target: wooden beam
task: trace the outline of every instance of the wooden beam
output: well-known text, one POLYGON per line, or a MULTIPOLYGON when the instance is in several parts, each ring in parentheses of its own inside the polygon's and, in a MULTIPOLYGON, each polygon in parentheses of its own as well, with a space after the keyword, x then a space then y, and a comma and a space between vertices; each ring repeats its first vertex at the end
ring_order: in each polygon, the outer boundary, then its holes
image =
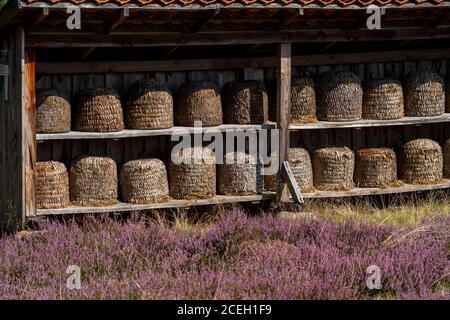
POLYGON ((29 48, 25 50, 24 73, 24 100, 22 120, 22 135, 24 180, 23 191, 25 199, 24 200, 24 213, 26 217, 35 216, 36 212, 35 178, 36 176, 36 84, 35 61, 35 54, 34 49, 29 48))
POLYGON ((129 34, 112 34, 108 36, 95 34, 80 34, 72 33, 69 38, 68 33, 60 34, 39 34, 33 33, 29 35, 28 47, 47 47, 51 48, 66 47, 138 47, 196 45, 240 45, 264 43, 290 43, 327 42, 338 41, 342 42, 355 41, 374 41, 420 39, 440 39, 449 38, 450 30, 449 26, 440 28, 410 28, 391 30, 387 29, 375 30, 343 30, 339 31, 329 30, 309 31, 305 30, 276 32, 245 32, 223 33, 210 32, 206 33, 174 34, 137 33, 129 34))
MULTIPOLYGON (((85 62, 45 62, 37 64, 37 74, 71 74, 76 70, 80 73, 110 73, 133 72, 185 71, 194 70, 198 71, 219 69, 224 70, 230 69, 251 68, 271 68, 277 66, 277 59, 272 57, 248 57, 244 58, 214 59, 159 60, 139 61, 107 61, 85 62)), ((431 49, 373 52, 309 55, 292 57, 292 66, 334 65, 338 64, 404 61, 446 59, 450 59, 450 49, 446 48, 442 49, 431 49)))
POLYGON ((203 13, 203 16, 197 20, 195 24, 190 28, 190 32, 192 33, 196 33, 202 30, 212 19, 218 15, 220 11, 219 9, 214 9, 216 10, 212 10, 205 12, 207 13, 203 13))
POLYGON ((279 146, 278 159, 279 163, 277 191, 277 203, 280 203, 287 193, 286 185, 283 172, 283 162, 289 160, 289 152, 290 144, 289 140, 290 132, 289 133, 291 100, 290 101, 291 89, 291 44, 289 43, 278 44, 277 63, 277 124, 277 128, 279 131, 279 146))
POLYGON ((45 7, 46 8, 43 8, 42 12, 31 24, 26 27, 25 32, 28 33, 35 29, 48 17, 49 13, 49 8, 45 7))
POLYGON ((105 34, 110 34, 118 27, 125 22, 125 21, 129 16, 129 8, 125 7, 122 11, 120 15, 116 18, 110 26, 106 29, 105 34))

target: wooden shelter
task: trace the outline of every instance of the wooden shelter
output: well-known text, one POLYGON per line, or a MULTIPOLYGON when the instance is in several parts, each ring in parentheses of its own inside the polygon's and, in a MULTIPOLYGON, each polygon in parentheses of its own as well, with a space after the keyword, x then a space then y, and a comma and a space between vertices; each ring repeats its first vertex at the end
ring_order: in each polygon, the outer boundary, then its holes
MULTIPOLYGON (((450 2, 442 0, 10 0, 0 8, 0 168, 1 222, 4 227, 22 227, 27 220, 43 215, 142 210, 240 202, 255 202, 274 199, 272 194, 230 197, 218 195, 211 199, 197 200, 179 200, 147 205, 122 203, 105 207, 70 207, 59 209, 36 209, 35 175, 37 161, 59 161, 68 165, 75 156, 88 153, 111 157, 120 165, 130 160, 141 158, 168 158, 171 147, 170 135, 180 129, 133 130, 105 133, 79 132, 36 134, 36 89, 56 89, 73 99, 78 90, 88 88, 114 88, 123 96, 132 83, 143 78, 155 78, 167 84, 174 93, 185 80, 208 80, 221 87, 231 80, 262 80, 267 87, 276 86, 276 123, 249 125, 222 125, 211 128, 219 133, 226 130, 276 128, 280 130, 280 168, 288 158, 289 147, 304 147, 310 152, 325 146, 345 146, 355 150, 364 147, 390 147, 397 150, 404 143, 415 138, 430 138, 442 144, 450 135, 450 113, 434 117, 405 117, 394 120, 363 120, 344 122, 319 122, 289 125, 291 77, 304 75, 313 78, 330 69, 353 71, 362 79, 395 78, 401 80, 412 70, 433 70, 445 79, 450 75, 450 2), (376 5, 382 8, 381 30, 367 30, 368 5, 376 5), (81 29, 68 30, 66 23, 73 5, 81 9, 81 29)), ((303 194, 303 198, 354 196, 450 188, 450 182, 446 180, 434 185, 405 185, 389 189, 357 188, 347 191, 319 191, 303 194)))

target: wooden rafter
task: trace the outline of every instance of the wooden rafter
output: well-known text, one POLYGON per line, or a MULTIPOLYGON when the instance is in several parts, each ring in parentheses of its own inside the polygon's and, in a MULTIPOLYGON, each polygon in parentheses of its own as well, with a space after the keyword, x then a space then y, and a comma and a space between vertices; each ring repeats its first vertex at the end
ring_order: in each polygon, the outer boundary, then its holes
POLYGON ((36 29, 49 15, 49 8, 46 7, 42 9, 42 13, 38 15, 38 17, 29 25, 25 28, 25 32, 27 33, 32 31, 36 29))
POLYGON ((28 47, 90 47, 95 46, 99 47, 164 46, 199 45, 239 45, 265 43, 281 43, 290 42, 294 43, 325 42, 372 41, 422 39, 438 39, 449 38, 450 28, 446 27, 440 28, 418 28, 367 30, 328 30, 310 31, 303 30, 288 32, 237 32, 217 33, 213 32, 192 34, 176 34, 170 33, 164 34, 146 33, 120 34, 113 34, 109 36, 103 36, 96 34, 72 34, 68 38, 67 33, 59 34, 33 34, 29 35, 28 47))
POLYGON ((1 8, 0 13, 0 29, 4 28, 15 16, 17 13, 19 9, 18 2, 16 1, 9 1, 5 6, 1 8))

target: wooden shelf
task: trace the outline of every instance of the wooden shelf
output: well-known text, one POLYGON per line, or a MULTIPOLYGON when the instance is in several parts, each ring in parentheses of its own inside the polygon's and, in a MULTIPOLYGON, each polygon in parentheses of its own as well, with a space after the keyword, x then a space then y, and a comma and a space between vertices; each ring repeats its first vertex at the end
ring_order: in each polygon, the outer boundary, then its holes
POLYGON ((124 203, 120 203, 116 205, 100 207, 82 207, 74 206, 58 209, 37 209, 37 216, 48 215, 75 214, 86 213, 124 212, 129 211, 134 211, 158 209, 183 208, 196 206, 211 205, 236 203, 253 202, 258 202, 264 200, 269 200, 273 199, 273 195, 270 193, 263 193, 265 194, 250 196, 228 196, 218 195, 211 199, 189 200, 173 200, 163 203, 139 205, 124 203))
MULTIPOLYGON (((182 134, 186 132, 190 133, 194 133, 195 127, 173 127, 167 129, 145 130, 135 130, 127 129, 117 132, 109 132, 105 133, 99 132, 85 132, 73 131, 66 133, 36 134, 36 141, 59 140, 90 139, 114 139, 138 137, 159 136, 165 135, 182 134)), ((220 126, 208 127, 202 127, 200 132, 223 132, 229 130, 258 130, 275 128, 275 124, 247 125, 241 125, 225 124, 220 126)))
MULTIPOLYGON (((172 200, 166 203, 139 205, 120 203, 116 205, 101 207, 82 207, 74 206, 58 209, 37 209, 37 216, 71 214, 120 212, 178 208, 184 208, 196 206, 212 205, 236 203, 255 202, 259 202, 265 200, 273 200, 276 194, 268 192, 261 195, 247 196, 228 196, 218 195, 212 199, 190 200, 172 200)), ((423 191, 437 190, 450 188, 450 179, 440 184, 428 185, 416 185, 406 184, 400 187, 384 189, 380 188, 357 188, 347 191, 320 191, 302 194, 304 199, 325 198, 348 197, 390 194, 396 194, 423 191)))
POLYGON ((320 191, 308 193, 303 193, 303 198, 328 198, 345 197, 364 196, 373 195, 392 194, 434 190, 445 189, 450 188, 450 180, 446 180, 445 182, 439 184, 425 185, 416 185, 406 184, 400 187, 390 188, 355 188, 351 190, 347 191, 320 191))
POLYGON ((430 117, 404 117, 400 119, 392 120, 363 120, 344 122, 339 122, 321 121, 313 123, 301 124, 291 124, 290 127, 291 130, 324 129, 343 128, 351 128, 374 127, 396 126, 409 125, 419 125, 435 123, 439 123, 450 122, 450 113, 446 113, 440 116, 430 117))

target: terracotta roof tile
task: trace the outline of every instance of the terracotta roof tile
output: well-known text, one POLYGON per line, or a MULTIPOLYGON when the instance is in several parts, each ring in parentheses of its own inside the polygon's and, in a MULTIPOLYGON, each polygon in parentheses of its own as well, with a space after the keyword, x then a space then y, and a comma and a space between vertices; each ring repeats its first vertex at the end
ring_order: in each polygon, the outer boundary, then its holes
POLYGON ((72 3, 76 4, 87 3, 92 3, 100 5, 108 3, 119 5, 125 5, 130 4, 139 5, 158 4, 162 6, 177 4, 183 6, 193 5, 193 4, 206 6, 211 4, 218 3, 226 6, 234 3, 246 5, 250 5, 256 3, 264 5, 268 5, 276 3, 283 5, 294 3, 303 5, 316 4, 321 6, 334 5, 345 7, 352 5, 357 5, 362 7, 374 4, 381 6, 389 4, 399 5, 410 4, 421 4, 425 3, 434 4, 438 4, 449 0, 21 0, 26 3, 42 2, 51 4, 60 3, 72 3))

